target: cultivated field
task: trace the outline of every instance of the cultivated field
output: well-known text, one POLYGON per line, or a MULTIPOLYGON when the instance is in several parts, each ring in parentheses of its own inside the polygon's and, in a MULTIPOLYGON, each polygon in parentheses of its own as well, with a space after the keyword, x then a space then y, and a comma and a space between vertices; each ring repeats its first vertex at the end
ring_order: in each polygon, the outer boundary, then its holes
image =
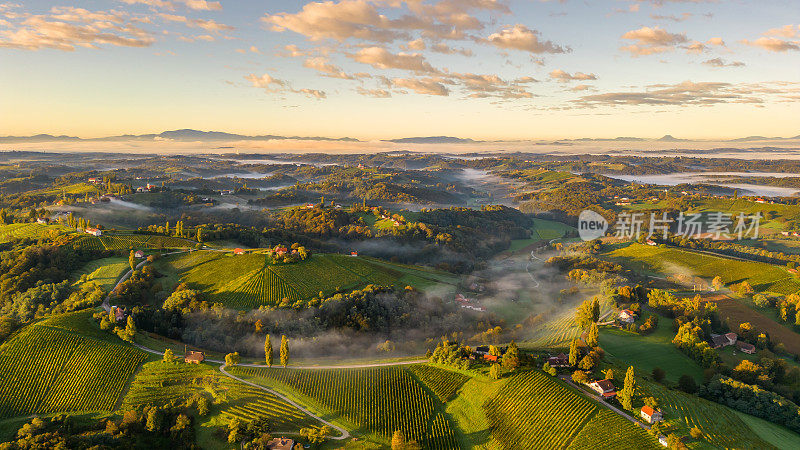
POLYGON ((328 295, 340 290, 350 290, 363 287, 369 284, 390 285, 397 283, 401 273, 382 264, 374 263, 367 259, 331 254, 314 255, 307 260, 289 264, 269 264, 266 256, 262 254, 233 255, 220 252, 198 251, 188 254, 171 256, 159 262, 157 267, 163 272, 174 273, 180 281, 205 292, 211 301, 220 302, 232 308, 250 309, 265 305, 293 304, 297 302, 305 302, 322 293, 328 295))
POLYGON ((651 436, 626 420, 617 420, 599 412, 601 407, 540 371, 530 371, 514 375, 495 396, 485 403, 484 408, 492 426, 491 435, 506 448, 522 448, 555 449, 573 446, 577 448, 602 448, 602 442, 608 442, 607 433, 613 432, 614 445, 620 444, 639 449, 656 448, 657 444, 651 436), (601 435, 596 434, 601 430, 606 430, 601 435), (582 432, 589 426, 589 431, 582 432))
POLYGON ((77 237, 73 242, 74 245, 78 245, 84 248, 100 250, 124 250, 139 249, 148 250, 178 248, 193 248, 197 243, 188 239, 173 237, 130 234, 104 234, 100 237, 84 234, 77 237))
POLYGON ((752 324, 755 330, 767 332, 774 343, 783 343, 787 351, 800 356, 800 335, 788 328, 776 322, 772 319, 762 314, 738 300, 729 297, 725 297, 715 302, 718 304, 718 312, 720 319, 727 322, 732 330, 737 330, 741 323, 748 322, 752 324))
POLYGON ((69 231, 68 228, 57 225, 43 225, 35 223, 16 223, 7 225, 0 225, 0 243, 3 243, 25 238, 38 239, 46 235, 64 233, 69 231))
POLYGON ((80 270, 72 274, 71 279, 77 285, 80 281, 81 276, 86 275, 86 283, 92 282, 96 284, 107 291, 113 288, 119 278, 130 269, 129 263, 127 258, 117 257, 110 257, 89 262, 80 270))
POLYGON ((727 285, 748 281, 755 290, 765 292, 772 292, 785 295, 800 291, 800 281, 783 267, 764 263, 737 260, 673 248, 662 248, 633 243, 619 245, 605 254, 624 266, 628 266, 641 272, 669 276, 679 274, 695 276, 710 280, 719 275, 727 285))
POLYGON ((27 327, 0 347, 0 392, 7 393, 0 398, 0 418, 5 418, 36 413, 79 411, 112 410, 120 396, 125 385, 140 363, 145 360, 145 355, 140 351, 128 346, 77 334, 73 329, 89 327, 84 313, 70 314, 65 318, 55 318, 51 327, 49 319, 27 327))
POLYGON ((420 443, 424 448, 437 449, 458 448, 455 433, 449 421, 442 412, 444 406, 405 370, 397 367, 388 367, 361 369, 321 370, 275 369, 241 367, 230 368, 232 373, 258 383, 278 383, 318 402, 323 407, 386 441, 390 440, 395 430, 402 429, 407 437, 420 443))

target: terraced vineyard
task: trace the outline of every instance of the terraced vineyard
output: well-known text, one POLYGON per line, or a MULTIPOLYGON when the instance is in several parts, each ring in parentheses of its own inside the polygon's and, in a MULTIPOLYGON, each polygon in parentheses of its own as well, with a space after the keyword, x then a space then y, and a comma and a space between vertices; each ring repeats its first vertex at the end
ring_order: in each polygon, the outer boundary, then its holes
POLYGON ((451 399, 461 387, 470 378, 465 375, 448 370, 428 365, 412 365, 405 368, 410 372, 421 382, 425 385, 444 403, 451 399))
POLYGON ((48 226, 35 223, 14 223, 16 224, 0 225, 0 243, 8 242, 26 238, 37 239, 48 233, 59 233, 68 232, 67 228, 57 225, 48 226))
MULTIPOLYGON (((483 406, 492 425, 492 436, 506 448, 521 448, 554 449, 569 446, 588 425, 601 430, 609 426, 605 416, 598 414, 599 406, 595 403, 559 384, 550 377, 539 371, 519 373, 509 380, 498 393, 483 406)), ((655 441, 648 441, 639 428, 624 419, 615 431, 620 440, 641 443, 637 448, 655 448, 655 441)), ((586 432, 582 441, 590 439, 591 430, 586 432)))
POLYGON ((307 260, 289 264, 269 264, 266 256, 262 254, 231 255, 227 253, 206 251, 198 251, 183 255, 177 255, 159 263, 159 270, 176 272, 181 281, 204 291, 212 301, 220 302, 230 307, 240 309, 252 309, 264 305, 280 305, 285 298, 290 304, 300 301, 307 301, 322 293, 329 295, 336 291, 360 288, 369 284, 390 285, 397 281, 401 273, 363 259, 329 254, 314 255, 307 260))
POLYGON ((577 435, 568 448, 576 450, 613 448, 619 450, 637 450, 655 447, 655 439, 637 427, 633 432, 630 428, 631 424, 627 420, 615 413, 605 408, 599 408, 597 413, 577 435))
POLYGON ((718 404, 663 387, 653 383, 648 383, 645 387, 649 394, 658 398, 666 419, 671 423, 681 428, 686 432, 695 426, 701 429, 706 440, 717 447, 726 448, 776 448, 758 437, 735 411, 718 404))
POLYGON ((28 326, 9 341, 0 346, 0 392, 7 393, 0 397, 0 418, 5 418, 38 413, 78 411, 112 410, 121 393, 125 384, 138 365, 145 360, 145 355, 134 348, 76 334, 67 330, 82 325, 74 314, 69 320, 55 323, 57 328, 48 326, 48 321, 28 326))
POLYGON ((408 439, 415 440, 425 448, 438 449, 458 448, 453 429, 448 420, 440 410, 442 406, 436 398, 428 393, 405 369, 393 367, 359 369, 317 370, 276 369, 245 367, 233 367, 231 372, 240 377, 248 378, 255 382, 278 383, 318 401, 322 406, 388 441, 396 429, 403 430, 408 439))
POLYGON ((123 408, 135 408, 147 405, 165 405, 171 402, 182 403, 197 393, 216 399, 212 408, 212 414, 218 414, 227 421, 234 417, 246 422, 259 418, 267 418, 276 430, 298 430, 303 427, 320 425, 316 420, 271 394, 235 381, 223 375, 211 366, 188 364, 182 362, 168 363, 158 361, 145 364, 134 379, 123 403, 123 408))
POLYGON ((86 234, 82 234, 73 241, 73 245, 79 245, 84 248, 99 250, 118 250, 141 249, 149 250, 167 248, 190 248, 195 246, 196 242, 183 238, 145 235, 131 234, 105 234, 99 237, 86 234))

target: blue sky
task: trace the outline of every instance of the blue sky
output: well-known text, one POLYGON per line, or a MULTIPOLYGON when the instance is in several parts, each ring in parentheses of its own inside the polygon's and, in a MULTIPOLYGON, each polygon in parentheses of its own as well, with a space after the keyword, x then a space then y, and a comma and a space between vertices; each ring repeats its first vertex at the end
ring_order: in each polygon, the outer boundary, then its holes
POLYGON ((349 136, 369 139, 443 134, 486 139, 508 139, 678 135, 696 138, 723 138, 750 135, 800 135, 800 6, 794 1, 664 1, 336 0, 323 2, 164 0, 55 1, 19 1, 0 4, 0 134, 21 135, 44 132, 88 137, 187 128, 258 134, 349 136))

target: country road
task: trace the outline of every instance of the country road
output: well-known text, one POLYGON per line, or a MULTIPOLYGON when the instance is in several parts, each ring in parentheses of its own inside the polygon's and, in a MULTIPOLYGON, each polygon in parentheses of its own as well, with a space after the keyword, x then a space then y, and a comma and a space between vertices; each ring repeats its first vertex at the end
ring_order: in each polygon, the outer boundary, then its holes
POLYGON ((621 410, 603 400, 600 399, 599 396, 589 394, 572 382, 569 375, 559 375, 558 378, 567 383, 573 387, 584 396, 602 405, 645 430, 648 431, 652 428, 648 425, 644 424, 630 416, 621 410))

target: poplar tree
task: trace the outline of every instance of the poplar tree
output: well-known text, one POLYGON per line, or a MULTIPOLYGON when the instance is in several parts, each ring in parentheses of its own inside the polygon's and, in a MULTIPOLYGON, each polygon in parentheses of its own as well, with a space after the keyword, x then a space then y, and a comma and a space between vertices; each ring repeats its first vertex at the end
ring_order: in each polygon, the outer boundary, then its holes
POLYGON ((270 367, 272 367, 273 363, 273 350, 271 342, 271 338, 269 334, 266 335, 264 350, 265 348, 265 354, 266 364, 270 367))
POLYGON ((283 334, 281 338, 280 353, 280 361, 281 365, 285 368, 288 364, 289 356, 289 343, 288 338, 283 334))

